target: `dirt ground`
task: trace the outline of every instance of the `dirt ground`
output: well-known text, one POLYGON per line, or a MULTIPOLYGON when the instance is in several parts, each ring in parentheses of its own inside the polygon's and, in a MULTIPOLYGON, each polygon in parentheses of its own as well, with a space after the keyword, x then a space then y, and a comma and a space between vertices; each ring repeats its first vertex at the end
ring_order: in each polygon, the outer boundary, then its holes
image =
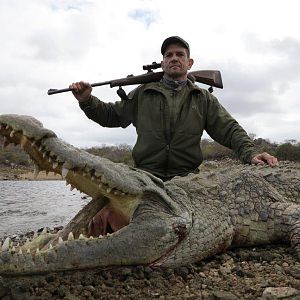
MULTIPOLYGON (((150 299, 171 300, 175 299, 206 300, 271 299, 300 299, 300 264, 296 255, 289 245, 269 245, 264 247, 235 249, 231 250, 195 264, 173 269, 152 269, 146 266, 115 268, 100 270, 69 272, 14 278, 6 278, 0 277, 0 300, 7 300, 38 299, 43 300, 55 299, 76 300, 85 299, 89 300, 98 299, 150 299)), ((28 173, 29 169, 23 168, 0 167, 0 180, 16 180, 25 179, 22 174, 28 173)), ((11 237, 14 243, 23 242, 32 232, 24 235, 11 237)))

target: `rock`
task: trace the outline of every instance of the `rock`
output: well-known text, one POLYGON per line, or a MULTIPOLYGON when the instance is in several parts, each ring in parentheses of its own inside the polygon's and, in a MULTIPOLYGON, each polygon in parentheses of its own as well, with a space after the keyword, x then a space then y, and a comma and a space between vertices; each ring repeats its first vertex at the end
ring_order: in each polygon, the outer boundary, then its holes
POLYGON ((0 299, 9 293, 9 291, 8 287, 6 287, 3 281, 1 275, 0 277, 0 299))
POLYGON ((289 272, 294 278, 299 279, 300 279, 300 268, 295 266, 294 266, 290 268, 289 272))
POLYGON ((163 276, 166 278, 168 278, 172 276, 173 274, 174 276, 174 269, 170 268, 167 268, 163 270, 163 276))
POLYGON ((23 292, 22 290, 18 289, 12 289, 11 292, 11 298, 9 299, 19 300, 23 300, 30 299, 30 293, 28 292, 23 292))
POLYGON ((68 295, 63 298, 65 300, 80 300, 80 298, 74 295, 68 295))
POLYGON ((63 298, 62 297, 66 296, 66 288, 63 286, 58 287, 55 291, 55 295, 56 293, 59 297, 63 298))
POLYGON ((300 299, 300 291, 296 289, 289 287, 269 287, 265 289, 262 295, 262 299, 271 300, 279 299, 283 299, 287 300, 289 299, 293 300, 300 299))
POLYGON ((9 293, 9 289, 7 287, 1 286, 1 283, 0 285, 0 299, 2 299, 2 297, 3 297, 9 293))
POLYGON ((231 273, 231 267, 227 265, 223 265, 219 267, 219 270, 220 274, 224 276, 225 277, 229 274, 231 273))
POLYGON ((120 273, 121 273, 122 276, 127 277, 130 275, 131 275, 132 272, 130 268, 122 268, 120 273))
POLYGON ((260 287, 265 288, 269 286, 270 284, 268 280, 264 280, 260 283, 260 287))
POLYGON ((223 291, 214 291, 213 293, 214 299, 219 300, 238 300, 238 297, 233 294, 229 292, 223 291))
POLYGON ((180 276, 184 279, 186 279, 186 277, 187 277, 189 273, 189 269, 187 267, 181 266, 183 267, 179 267, 175 269, 175 274, 176 274, 180 276))
POLYGON ((55 280, 55 276, 52 274, 50 274, 46 276, 45 281, 49 283, 56 281, 55 280))

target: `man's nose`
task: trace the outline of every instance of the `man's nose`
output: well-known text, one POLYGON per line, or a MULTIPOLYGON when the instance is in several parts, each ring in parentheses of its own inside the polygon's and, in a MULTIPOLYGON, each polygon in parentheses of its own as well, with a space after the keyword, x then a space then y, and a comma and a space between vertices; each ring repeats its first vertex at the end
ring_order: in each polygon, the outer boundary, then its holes
POLYGON ((178 57, 175 55, 174 54, 171 58, 171 61, 178 61, 178 57))

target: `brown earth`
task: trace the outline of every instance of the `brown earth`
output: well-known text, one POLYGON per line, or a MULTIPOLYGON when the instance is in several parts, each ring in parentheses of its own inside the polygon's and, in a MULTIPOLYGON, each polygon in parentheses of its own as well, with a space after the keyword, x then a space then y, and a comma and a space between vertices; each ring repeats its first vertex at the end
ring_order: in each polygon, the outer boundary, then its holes
POLYGON ((0 180, 62 180, 62 177, 59 175, 51 172, 47 175, 45 171, 41 171, 35 179, 34 175, 34 171, 33 167, 18 165, 11 165, 13 166, 5 165, 0 165, 0 180))

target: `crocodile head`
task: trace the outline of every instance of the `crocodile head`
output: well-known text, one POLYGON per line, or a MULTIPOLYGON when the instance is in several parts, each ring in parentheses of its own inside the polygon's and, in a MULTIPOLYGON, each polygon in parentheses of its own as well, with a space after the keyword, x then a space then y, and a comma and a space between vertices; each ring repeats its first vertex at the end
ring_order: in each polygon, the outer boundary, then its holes
POLYGON ((4 138, 4 145, 11 143, 18 144, 29 154, 36 167, 35 173, 42 171, 59 173, 70 186, 91 196, 92 200, 66 225, 64 229, 56 234, 49 234, 44 232, 33 240, 18 248, 11 246, 11 242, 8 238, 0 248, 0 275, 36 274, 57 271, 94 268, 108 266, 158 264, 174 251, 188 230, 190 219, 189 213, 174 202, 168 194, 168 190, 161 180, 150 174, 120 163, 114 163, 107 159, 95 156, 66 143, 57 137, 55 133, 43 127, 41 123, 32 117, 11 114, 0 116, 0 133, 4 138), (122 226, 107 230, 107 224, 102 225, 103 235, 97 235, 97 228, 91 229, 91 219, 103 209, 122 219, 122 226))

